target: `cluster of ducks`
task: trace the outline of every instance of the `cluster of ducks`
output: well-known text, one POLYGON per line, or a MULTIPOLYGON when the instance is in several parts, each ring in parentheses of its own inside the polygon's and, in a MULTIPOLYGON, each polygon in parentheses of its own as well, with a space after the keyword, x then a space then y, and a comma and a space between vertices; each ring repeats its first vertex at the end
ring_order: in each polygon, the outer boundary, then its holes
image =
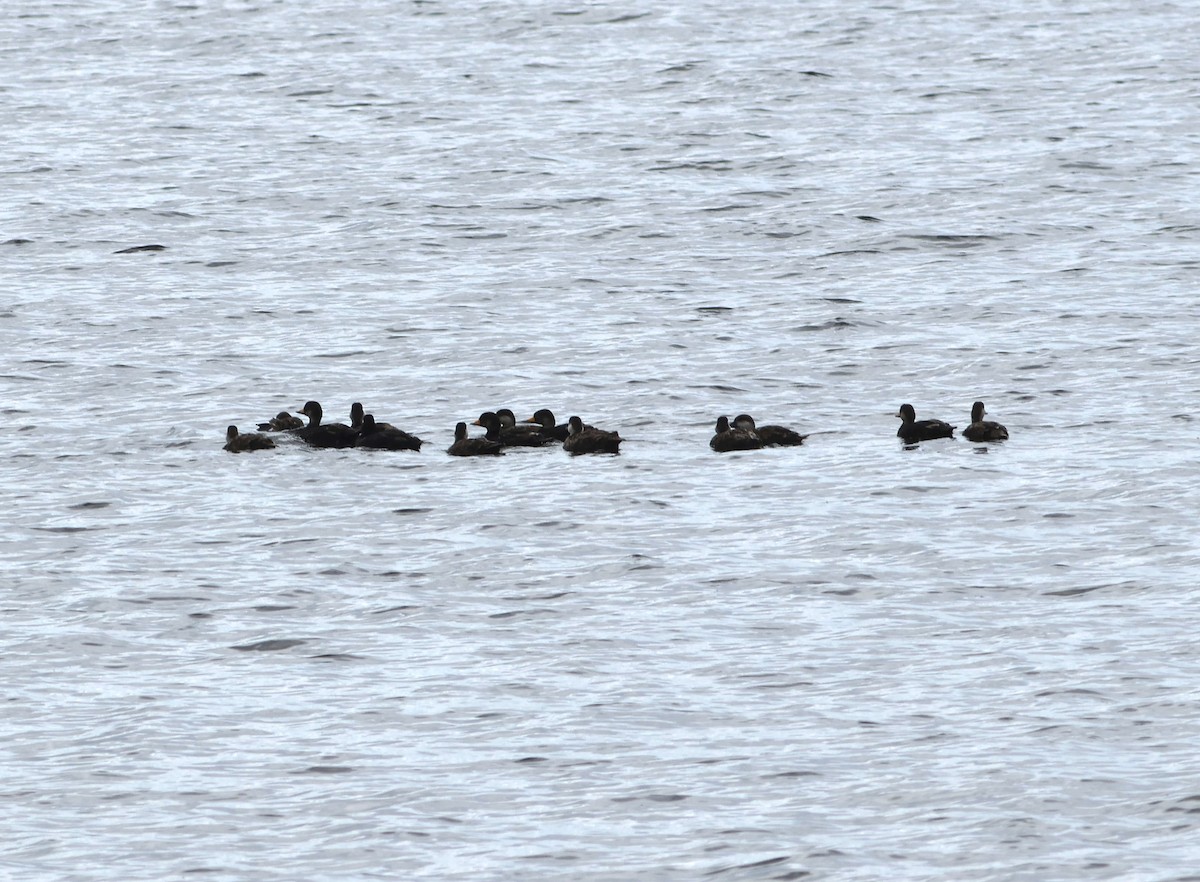
MULTIPOLYGON (((483 412, 472 424, 486 429, 482 437, 470 437, 466 422, 456 423, 454 441, 446 452, 454 456, 502 455, 507 447, 538 447, 558 445, 571 454, 618 453, 622 439, 618 433, 586 425, 577 415, 558 425, 552 410, 542 409, 520 423, 509 408, 483 412)), ((323 409, 317 401, 309 401, 297 412, 308 418, 307 422, 285 411, 258 426, 258 433, 241 433, 233 424, 227 428, 225 450, 234 453, 275 448, 275 442, 266 432, 285 433, 310 446, 321 448, 364 448, 419 451, 424 442, 416 436, 377 420, 356 401, 350 408, 351 424, 323 423, 323 409)), ((731 421, 726 415, 718 418, 709 446, 718 453, 772 447, 800 446, 808 436, 778 425, 757 426, 750 414, 740 414, 731 421)), ((957 428, 941 420, 917 420, 913 405, 903 403, 897 415, 902 424, 896 434, 907 446, 940 438, 952 438, 957 428)), ((983 420, 986 413, 983 402, 975 401, 971 413, 971 423, 962 433, 967 440, 981 443, 1008 440, 1008 430, 998 422, 983 420)))
MULTIPOLYGON (((618 432, 603 430, 586 424, 577 416, 572 416, 566 424, 557 424, 554 414, 548 409, 540 409, 529 419, 519 424, 512 410, 505 408, 496 411, 487 411, 471 424, 485 428, 485 435, 470 438, 466 422, 457 423, 453 442, 446 452, 454 456, 502 455, 507 447, 538 447, 558 445, 571 454, 618 453, 622 439, 618 432)), ((386 423, 380 423, 357 402, 350 407, 351 424, 323 423, 323 409, 317 401, 309 401, 296 412, 308 418, 308 423, 284 410, 265 423, 258 423, 258 433, 240 433, 235 424, 227 428, 225 450, 236 453, 275 448, 275 441, 266 432, 285 433, 312 447, 325 448, 364 448, 419 451, 424 442, 418 437, 386 423)))

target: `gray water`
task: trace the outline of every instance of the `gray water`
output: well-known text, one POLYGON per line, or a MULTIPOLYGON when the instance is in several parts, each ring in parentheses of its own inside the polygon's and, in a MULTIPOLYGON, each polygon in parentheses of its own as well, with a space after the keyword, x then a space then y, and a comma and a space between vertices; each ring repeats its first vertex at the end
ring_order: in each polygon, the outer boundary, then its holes
POLYGON ((32 3, 1 19, 0 342, 4 373, 3 723, 0 727, 0 877, 17 879, 1166 880, 1200 879, 1200 677, 1195 396, 1199 314, 1200 33, 1187 3, 717 3, 183 3, 32 3), (221 449, 228 423, 244 428, 311 398, 343 422, 352 401, 427 440, 421 454, 304 449, 231 456, 221 449), (500 406, 578 415, 628 438, 618 458, 533 449, 486 461, 446 457, 454 423, 500 406), (894 437, 900 403, 964 426, 976 398, 1012 433, 1003 446, 939 440, 905 451, 894 437), (718 456, 706 447, 716 416, 744 412, 812 434, 804 447, 718 456))

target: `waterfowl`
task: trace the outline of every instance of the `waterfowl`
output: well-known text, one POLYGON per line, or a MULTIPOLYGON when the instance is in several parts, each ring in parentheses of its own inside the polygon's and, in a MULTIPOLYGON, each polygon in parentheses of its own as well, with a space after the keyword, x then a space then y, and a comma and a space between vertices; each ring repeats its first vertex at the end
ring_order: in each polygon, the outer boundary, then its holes
MULTIPOLYGON (((361 402, 355 402, 351 404, 350 415, 351 421, 350 428, 355 430, 361 432, 364 426, 365 411, 361 402)), ((375 422, 374 425, 377 429, 383 429, 396 428, 389 423, 383 422, 375 422)))
POLYGON ((385 423, 376 423, 373 414, 365 414, 362 419, 362 424, 353 446, 363 448, 394 450, 408 450, 419 451, 423 441, 417 437, 385 423))
POLYGON ((323 411, 321 405, 315 401, 309 401, 297 411, 310 419, 308 425, 293 432, 302 440, 311 446, 322 448, 345 448, 352 447, 359 432, 346 425, 337 423, 322 424, 323 411))
POLYGON ((764 445, 762 439, 754 432, 743 428, 731 427, 728 417, 722 416, 717 419, 714 436, 710 439, 709 446, 717 452, 725 452, 741 450, 761 449, 764 445))
POLYGON ((271 431, 287 431, 302 428, 305 424, 303 420, 297 417, 293 416, 287 411, 281 411, 273 418, 265 422, 256 424, 260 432, 271 431))
POLYGON ((460 456, 503 455, 505 446, 499 441, 489 437, 477 438, 469 438, 466 422, 457 422, 455 429, 455 440, 447 451, 449 455, 460 456))
POLYGON ((472 424, 484 427, 488 432, 487 437, 498 441, 506 446, 517 447, 540 447, 553 440, 546 437, 537 429, 527 426, 515 427, 515 416, 511 427, 504 428, 498 413, 489 411, 481 414, 479 418, 472 424))
POLYGON ((276 446, 274 441, 265 435, 257 433, 250 433, 240 434, 236 425, 230 425, 227 429, 224 450, 233 453, 237 453, 258 450, 272 449, 276 446))
POLYGON ((580 417, 573 416, 568 419, 568 436, 563 443, 563 449, 574 455, 597 453, 619 453, 619 446, 623 440, 616 431, 608 431, 584 425, 580 417))
POLYGON ((965 438, 972 442, 994 442, 1007 440, 1009 436, 1006 427, 997 422, 984 420, 985 411, 984 402, 977 401, 972 405, 971 418, 971 423, 962 433, 965 438))
POLYGON ((808 435, 802 435, 789 428, 776 425, 756 426, 754 419, 747 414, 741 414, 734 418, 732 424, 734 428, 743 430, 757 435, 765 446, 800 446, 808 435))
POLYGON ((540 425, 543 434, 558 441, 565 441, 569 434, 569 424, 556 424, 555 416, 551 410, 543 408, 536 411, 532 417, 523 422, 528 423, 535 423, 540 425))
MULTIPOLYGON (((531 443, 527 446, 536 446, 531 442, 536 442, 538 446, 554 443, 556 439, 545 433, 540 425, 531 425, 526 422, 518 423, 512 409, 503 408, 495 411, 500 423, 502 436, 521 437, 529 436, 531 443)), ((511 445, 515 446, 525 446, 527 445, 511 445)))
POLYGON ((903 422, 897 432, 897 437, 901 438, 906 444, 913 444, 923 441, 941 438, 952 438, 955 427, 943 421, 937 420, 915 420, 915 410, 912 405, 906 403, 901 406, 897 415, 903 422))

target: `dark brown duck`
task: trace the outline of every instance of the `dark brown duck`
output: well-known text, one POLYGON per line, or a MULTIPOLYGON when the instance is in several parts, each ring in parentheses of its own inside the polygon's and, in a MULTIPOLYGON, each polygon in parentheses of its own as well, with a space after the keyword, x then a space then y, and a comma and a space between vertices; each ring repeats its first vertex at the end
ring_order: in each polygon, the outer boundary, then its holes
POLYGON ((986 413, 984 403, 977 400, 972 406, 971 417, 971 423, 963 432, 963 437, 972 442, 998 442, 1009 439, 1008 429, 1000 423, 983 419, 986 413))
POLYGON ((275 442, 265 435, 257 433, 240 433, 235 425, 229 425, 227 429, 224 450, 233 453, 247 452, 257 450, 275 449, 275 442))
POLYGON ((563 443, 563 449, 573 455, 603 453, 615 454, 619 453, 619 446, 623 440, 616 431, 608 431, 584 425, 580 417, 574 415, 568 419, 568 436, 563 443))
POLYGON ((720 416, 717 421, 714 434, 709 443, 710 448, 718 452, 727 452, 743 450, 761 449, 764 445, 762 440, 755 432, 742 428, 731 426, 727 416, 720 416))
MULTIPOLYGON (((504 445, 497 439, 491 437, 475 438, 468 437, 468 431, 466 422, 458 422, 455 428, 455 440, 447 451, 450 456, 469 456, 500 455, 504 454, 504 445)), ((489 429, 489 436, 493 434, 489 429)))

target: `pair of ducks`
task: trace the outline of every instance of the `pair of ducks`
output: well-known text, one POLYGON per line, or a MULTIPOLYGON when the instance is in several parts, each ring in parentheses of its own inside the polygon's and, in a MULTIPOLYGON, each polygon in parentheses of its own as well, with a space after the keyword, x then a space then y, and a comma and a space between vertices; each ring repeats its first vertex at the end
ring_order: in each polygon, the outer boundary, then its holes
MULTIPOLYGON (((420 450, 422 440, 387 423, 377 423, 373 415, 365 412, 361 403, 355 402, 351 407, 351 426, 338 423, 323 423, 323 410, 319 402, 309 401, 296 412, 308 416, 308 424, 284 410, 269 421, 257 424, 260 432, 288 432, 311 446, 321 448, 344 448, 355 447, 394 450, 420 450)), ((275 441, 263 433, 239 433, 236 426, 230 425, 227 430, 225 450, 235 453, 275 448, 275 441)))
POLYGON ((459 422, 455 428, 455 441, 448 450, 448 454, 457 456, 502 455, 506 447, 540 447, 561 443, 564 450, 574 455, 601 453, 617 454, 622 440, 618 432, 599 429, 583 423, 579 416, 571 416, 566 424, 557 424, 553 412, 548 409, 539 409, 534 416, 518 424, 511 409, 503 408, 496 411, 487 411, 471 424, 484 427, 487 433, 481 438, 468 438, 466 422, 459 422))
POLYGON ((718 417, 714 436, 710 439, 709 446, 714 450, 720 452, 759 449, 769 446, 800 446, 808 435, 802 435, 789 428, 776 425, 757 426, 754 419, 749 414, 740 414, 731 421, 725 416, 718 417))
MULTIPOLYGON (((906 444, 915 444, 923 441, 941 438, 952 438, 956 427, 937 419, 916 421, 914 406, 906 403, 901 406, 897 415, 903 421, 896 434, 906 444)), ((970 424, 962 433, 967 440, 978 443, 1003 441, 1009 438, 1007 429, 999 423, 982 419, 986 413, 984 403, 976 400, 972 407, 970 424)))

